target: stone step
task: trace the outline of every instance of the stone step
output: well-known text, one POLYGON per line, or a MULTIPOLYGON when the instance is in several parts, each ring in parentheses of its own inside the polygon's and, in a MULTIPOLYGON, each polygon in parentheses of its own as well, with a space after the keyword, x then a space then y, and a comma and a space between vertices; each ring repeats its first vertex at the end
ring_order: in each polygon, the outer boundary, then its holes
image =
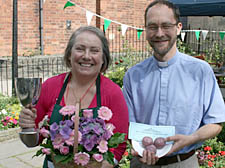
POLYGON ((3 142, 8 140, 15 139, 19 138, 19 132, 22 130, 19 128, 12 128, 5 130, 1 130, 0 133, 0 142, 3 142))

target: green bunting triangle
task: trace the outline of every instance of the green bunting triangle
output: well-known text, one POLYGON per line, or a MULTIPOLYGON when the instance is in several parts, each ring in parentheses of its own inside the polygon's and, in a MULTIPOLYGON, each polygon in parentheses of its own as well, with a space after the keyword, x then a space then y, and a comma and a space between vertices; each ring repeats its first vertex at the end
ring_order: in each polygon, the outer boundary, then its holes
POLYGON ((219 34, 222 41, 224 38, 225 32, 219 32, 219 34))
POLYGON ((201 31, 195 31, 195 33, 197 41, 199 40, 200 32, 201 31))
POLYGON ((111 23, 111 21, 106 19, 104 19, 104 29, 105 33, 111 23))
POLYGON ((75 4, 69 1, 68 0, 64 7, 64 9, 67 7, 71 6, 75 6, 75 4))
POLYGON ((139 40, 143 31, 142 29, 137 29, 137 34, 138 40, 139 40))

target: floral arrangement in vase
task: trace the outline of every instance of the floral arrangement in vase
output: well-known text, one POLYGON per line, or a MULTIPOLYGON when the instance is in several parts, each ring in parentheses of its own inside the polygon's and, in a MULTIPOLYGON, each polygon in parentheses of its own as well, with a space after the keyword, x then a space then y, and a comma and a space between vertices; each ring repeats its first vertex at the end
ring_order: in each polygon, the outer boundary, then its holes
POLYGON ((92 109, 87 109, 83 111, 79 119, 78 140, 78 152, 75 154, 73 149, 74 143, 74 127, 75 113, 76 109, 75 106, 65 106, 58 112, 63 116, 63 120, 58 123, 55 122, 50 125, 48 116, 45 116, 43 120, 39 124, 39 131, 40 135, 44 138, 40 145, 42 149, 38 150, 35 156, 44 155, 51 155, 52 160, 55 164, 59 163, 62 165, 66 165, 70 163, 82 166, 85 166, 94 161, 100 163, 104 160, 107 160, 110 164, 114 165, 114 154, 110 150, 110 148, 116 148, 119 144, 124 142, 125 137, 125 133, 113 133, 115 126, 111 123, 105 123, 110 120, 112 116, 112 111, 108 107, 104 106, 100 107, 97 111, 97 117, 93 117, 94 113, 92 109))

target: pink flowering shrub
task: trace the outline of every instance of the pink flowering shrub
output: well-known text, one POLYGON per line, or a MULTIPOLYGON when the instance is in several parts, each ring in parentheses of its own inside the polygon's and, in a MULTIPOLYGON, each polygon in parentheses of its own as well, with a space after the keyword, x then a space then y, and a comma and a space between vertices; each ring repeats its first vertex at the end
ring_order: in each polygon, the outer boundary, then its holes
POLYGON ((18 104, 12 104, 14 105, 8 104, 10 105, 6 105, 6 107, 4 109, 0 110, 0 130, 4 130, 10 128, 14 128, 19 126, 18 119, 19 121, 19 112, 21 109, 20 105, 18 104))
POLYGON ((116 148, 119 144, 124 142, 125 134, 119 133, 113 133, 115 126, 111 123, 105 123, 112 118, 112 111, 107 107, 103 106, 98 109, 96 118, 93 118, 93 111, 89 109, 83 111, 83 115, 80 119, 78 135, 78 153, 73 153, 74 138, 74 134, 75 106, 64 106, 59 112, 63 115, 63 119, 58 123, 55 122, 49 125, 49 118, 45 117, 42 122, 39 123, 40 134, 44 139, 40 145, 42 148, 37 152, 35 156, 44 155, 49 155, 54 156, 55 163, 61 163, 66 164, 71 161, 78 165, 84 166, 88 164, 90 160, 101 162, 106 159, 110 164, 114 164, 114 156, 110 149, 112 148, 116 148))

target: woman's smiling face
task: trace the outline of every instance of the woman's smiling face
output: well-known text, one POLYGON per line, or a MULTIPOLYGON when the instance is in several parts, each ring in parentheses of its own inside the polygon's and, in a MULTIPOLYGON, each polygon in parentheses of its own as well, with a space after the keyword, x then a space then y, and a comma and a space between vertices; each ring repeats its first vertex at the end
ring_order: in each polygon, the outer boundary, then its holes
POLYGON ((97 36, 93 33, 89 31, 85 31, 80 34, 76 37, 75 43, 72 49, 70 60, 71 61, 72 71, 78 75, 93 76, 95 76, 99 74, 103 63, 103 54, 102 43, 98 36, 97 36))

